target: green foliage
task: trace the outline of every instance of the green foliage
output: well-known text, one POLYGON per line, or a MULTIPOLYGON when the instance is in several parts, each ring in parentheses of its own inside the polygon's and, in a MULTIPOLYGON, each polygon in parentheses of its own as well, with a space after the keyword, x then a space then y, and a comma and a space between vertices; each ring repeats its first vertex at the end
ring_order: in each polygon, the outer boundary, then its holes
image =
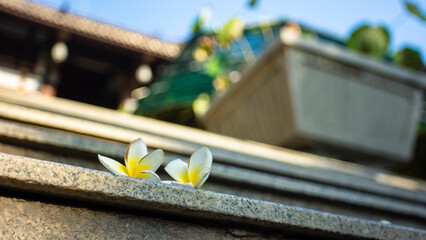
POLYGON ((348 47, 350 48, 378 58, 383 58, 386 54, 390 39, 388 30, 385 27, 381 26, 374 27, 369 25, 364 25, 354 31, 347 42, 348 47))
POLYGON ((196 99, 194 101, 192 105, 193 110, 194 114, 198 117, 201 117, 209 110, 210 106, 210 95, 207 93, 203 93, 200 93, 196 99))
MULTIPOLYGON (((390 38, 390 34, 386 27, 380 26, 363 25, 355 30, 347 41, 348 48, 364 53, 377 58, 382 58, 386 57, 390 38)), ((424 71, 425 68, 420 55, 421 55, 419 51, 409 48, 403 48, 396 53, 393 58, 394 63, 405 67, 420 71, 424 71)), ((405 8, 413 15, 423 21, 426 21, 426 16, 417 5, 409 1, 404 1, 405 8)))
POLYGON ((258 3, 258 1, 256 0, 250 0, 249 2, 249 6, 252 7, 256 6, 258 3))
POLYGON ((204 35, 197 40, 197 45, 194 49, 192 54, 195 60, 200 61, 198 62, 203 62, 214 52, 214 48, 216 44, 214 37, 208 35, 204 35))
POLYGON ((399 65, 400 65, 416 70, 420 71, 424 70, 424 65, 421 58, 420 54, 418 51, 407 47, 400 50, 395 54, 394 58, 394 62, 399 65))
POLYGON ((424 22, 426 22, 426 16, 420 9, 417 5, 412 2, 408 1, 405 1, 404 4, 407 11, 419 19, 424 22))
POLYGON ((200 16, 198 16, 193 24, 191 28, 192 30, 193 35, 195 36, 203 34, 205 31, 204 23, 205 21, 204 17, 200 16))
POLYGON ((232 40, 233 40, 237 39, 242 36, 244 30, 244 26, 242 21, 238 18, 233 18, 225 24, 225 25, 221 30, 217 32, 216 37, 219 43, 223 46, 228 47, 232 40))
POLYGON ((228 61, 228 59, 226 55, 224 54, 213 54, 205 63, 204 68, 206 73, 213 78, 214 78, 222 73, 225 69, 227 65, 228 61))

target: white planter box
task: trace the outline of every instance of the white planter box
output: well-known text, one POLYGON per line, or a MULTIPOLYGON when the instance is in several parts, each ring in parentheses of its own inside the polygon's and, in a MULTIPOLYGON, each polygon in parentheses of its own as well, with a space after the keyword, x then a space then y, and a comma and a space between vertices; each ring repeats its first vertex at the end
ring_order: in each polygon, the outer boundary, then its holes
POLYGON ((363 153, 400 161, 408 160, 411 156, 417 127, 422 108, 423 92, 426 87, 426 76, 379 62, 327 43, 296 38, 291 39, 283 35, 279 41, 253 66, 244 74, 241 81, 237 84, 222 98, 217 101, 202 120, 206 127, 211 131, 240 138, 253 140, 281 146, 296 147, 300 146, 321 145, 331 146, 337 149, 349 150, 353 153, 363 153))

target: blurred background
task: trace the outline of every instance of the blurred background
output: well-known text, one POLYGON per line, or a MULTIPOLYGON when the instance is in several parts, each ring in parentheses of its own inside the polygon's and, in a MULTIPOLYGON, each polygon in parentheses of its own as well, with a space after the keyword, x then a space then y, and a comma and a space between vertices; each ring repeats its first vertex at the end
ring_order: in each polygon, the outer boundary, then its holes
POLYGON ((425 101, 426 1, 378 0, 365 2, 328 0, 284 1, 251 0, 231 1, 86 1, 44 0, 30 1, 18 0, 10 1, 0 0, 0 87, 13 91, 54 96, 203 129, 243 139, 247 139, 389 169, 412 176, 426 178, 426 124, 425 101))

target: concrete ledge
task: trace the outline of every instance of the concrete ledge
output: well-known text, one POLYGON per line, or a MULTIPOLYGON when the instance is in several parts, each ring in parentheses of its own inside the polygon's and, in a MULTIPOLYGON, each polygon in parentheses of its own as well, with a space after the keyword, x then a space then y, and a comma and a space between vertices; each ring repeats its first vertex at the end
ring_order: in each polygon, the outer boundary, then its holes
MULTIPOLYGON (((228 221, 288 232, 296 232, 300 234, 320 234, 316 236, 335 237, 346 237, 384 239, 426 239, 426 232, 422 230, 337 215, 262 201, 255 200, 200 190, 189 189, 128 177, 118 177, 108 173, 60 164, 6 154, 0 154, 0 187, 10 189, 31 192, 56 197, 81 200, 110 205, 116 208, 127 208, 145 210, 155 213, 162 213, 221 222, 228 221)), ((10 228, 14 225, 2 226, 2 228, 10 228)))
MULTIPOLYGON (((161 148, 169 152, 187 156, 206 142, 215 157, 215 161, 226 164, 303 180, 358 191, 404 200, 426 204, 426 185, 423 181, 410 179, 354 164, 293 151, 245 141, 223 137, 215 134, 207 133, 201 137, 211 139, 213 143, 223 140, 221 144, 226 146, 218 146, 214 144, 209 144, 205 141, 195 142, 200 139, 195 136, 192 142, 167 136, 161 136, 124 127, 113 126, 92 121, 59 115, 54 113, 28 108, 0 102, 0 116, 22 122, 34 124, 104 139, 127 143, 138 137, 142 137, 149 147, 156 148, 161 148), (235 149, 230 151, 230 147, 235 149)), ((58 137, 46 131, 37 131, 30 129, 33 134, 28 134, 22 138, 32 141, 56 145, 67 144, 67 141, 57 141, 58 137)), ((15 138, 27 127, 21 127, 8 123, 3 123, 9 127, 0 128, 0 135, 9 136, 15 138)), ((202 135, 199 130, 189 129, 181 134, 191 136, 195 130, 198 135, 202 135)), ((143 122, 138 123, 148 128, 150 122, 143 122)), ((169 132, 174 131, 170 123, 169 132)), ((85 148, 84 143, 83 146, 73 146, 79 148, 85 148)), ((186 128, 177 125, 177 129, 186 128)), ((157 121, 161 124, 168 124, 157 121)), ((157 125, 153 125, 157 130, 157 125)))
MULTIPOLYGON (((215 156, 227 157, 231 154, 235 158, 241 155, 250 155, 259 158, 263 158, 288 164, 288 173, 300 178, 312 178, 318 181, 334 181, 334 177, 328 178, 322 174, 318 175, 299 173, 298 167, 307 167, 347 174, 376 181, 375 175, 383 173, 374 169, 355 164, 283 148, 279 148, 264 144, 232 138, 188 127, 157 120, 123 113, 113 110, 63 99, 34 95, 18 94, 0 89, 0 117, 8 118, 16 120, 90 135, 101 136, 121 141, 128 142, 127 133, 134 132, 167 139, 167 146, 182 154, 189 154, 191 148, 197 148, 201 146, 208 146, 216 151, 215 156), (181 147, 175 147, 174 142, 179 142, 181 147), (99 128, 100 125, 106 125, 106 128, 99 128), (114 131, 113 138, 109 131, 114 131), (110 129, 119 129, 123 131, 116 131, 110 129)), ((401 187, 398 182, 387 178, 383 183, 401 187)), ((158 138, 146 141, 155 147, 158 138)), ((356 182, 349 180, 343 184, 356 184, 356 182)), ((275 167, 270 167, 268 171, 274 171, 275 167)), ((417 190, 422 190, 426 192, 426 187, 417 190)), ((376 188, 374 192, 381 190, 376 188)), ((236 159, 233 159, 234 164, 236 159)))
POLYGON ((117 239, 189 239, 193 240, 202 239, 239 239, 243 238, 270 239, 293 239, 282 234, 276 233, 270 231, 266 232, 259 229, 243 230, 233 226, 218 226, 213 224, 178 220, 164 215, 159 217, 139 212, 126 211, 122 210, 118 211, 102 208, 91 209, 78 206, 69 206, 62 204, 50 203, 34 200, 27 200, 20 198, 7 198, 0 196, 0 204, 1 202, 0 214, 3 218, 0 218, 0 239, 42 239, 46 240, 69 239, 89 239, 94 240, 117 239))
MULTIPOLYGON (((280 192, 300 195, 311 200, 311 202, 315 202, 321 199, 324 201, 339 202, 343 204, 349 204, 359 207, 378 210, 399 215, 405 215, 422 219, 426 219, 426 207, 422 204, 421 200, 426 200, 422 194, 412 192, 421 201, 403 201, 370 193, 371 194, 346 189, 342 189, 337 187, 295 179, 268 173, 223 164, 215 162, 215 166, 210 177, 220 179, 234 184, 250 185, 260 189, 267 189, 276 193, 280 192)), ((56 148, 87 152, 92 154, 92 161, 96 161, 95 155, 99 153, 105 155, 120 159, 124 156, 126 145, 92 138, 86 136, 78 135, 36 127, 25 126, 0 120, 0 136, 3 136, 20 140, 27 140, 32 143, 41 144, 45 148, 51 147, 56 148)), ((188 156, 176 155, 167 153, 165 164, 171 160, 178 158, 184 159, 188 156)))

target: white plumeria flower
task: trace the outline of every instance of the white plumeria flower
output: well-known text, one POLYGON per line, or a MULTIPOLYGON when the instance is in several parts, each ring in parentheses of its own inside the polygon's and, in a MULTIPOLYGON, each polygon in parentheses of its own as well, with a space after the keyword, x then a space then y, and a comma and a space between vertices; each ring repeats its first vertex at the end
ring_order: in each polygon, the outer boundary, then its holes
POLYGON ((182 160, 178 159, 172 161, 165 167, 165 171, 176 181, 164 181, 164 182, 173 184, 177 184, 186 186, 198 189, 202 186, 207 179, 210 173, 212 162, 212 155, 209 149, 204 146, 193 153, 189 159, 188 164, 182 160))
POLYGON ((138 138, 129 144, 125 156, 125 166, 122 164, 110 158, 98 154, 98 157, 101 163, 109 170, 114 173, 118 175, 122 175, 145 179, 155 180, 160 181, 160 179, 155 172, 161 165, 164 159, 164 154, 163 150, 159 149, 155 150, 148 154, 147 146, 145 144, 142 139, 138 138))

